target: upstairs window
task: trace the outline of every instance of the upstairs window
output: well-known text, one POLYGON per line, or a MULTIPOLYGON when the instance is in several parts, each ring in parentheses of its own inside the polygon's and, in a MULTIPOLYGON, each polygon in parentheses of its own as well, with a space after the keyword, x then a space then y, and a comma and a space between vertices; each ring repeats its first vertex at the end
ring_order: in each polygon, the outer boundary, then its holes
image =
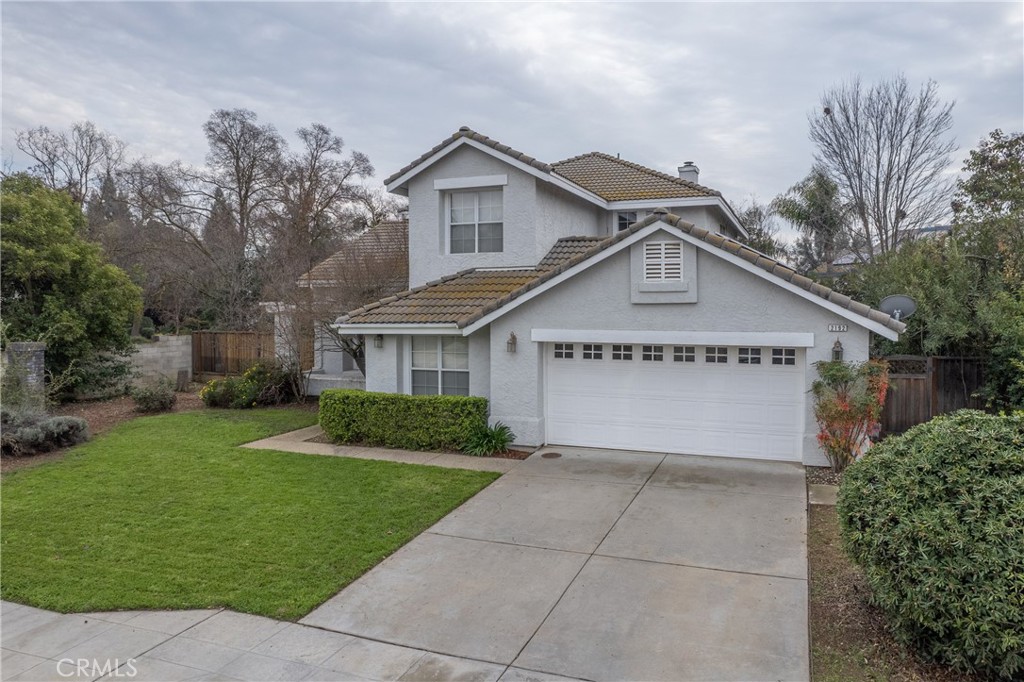
POLYGON ((413 395, 469 395, 469 362, 468 339, 464 337, 444 336, 418 336, 412 336, 411 367, 413 395))
POLYGON ((644 242, 644 281, 651 282, 682 281, 682 243, 677 241, 644 242))
POLYGON ((616 231, 622 231, 629 228, 633 224, 637 222, 639 217, 637 212, 633 211, 621 211, 616 213, 616 231))
POLYGON ((503 251, 503 210, 501 189, 469 192, 453 192, 447 195, 449 240, 449 252, 453 254, 476 253, 497 253, 503 251))

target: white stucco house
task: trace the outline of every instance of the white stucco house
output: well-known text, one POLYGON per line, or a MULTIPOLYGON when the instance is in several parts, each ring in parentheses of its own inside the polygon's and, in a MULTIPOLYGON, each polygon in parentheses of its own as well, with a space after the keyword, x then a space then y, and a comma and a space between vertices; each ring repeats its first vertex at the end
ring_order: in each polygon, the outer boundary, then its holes
POLYGON ((818 447, 809 389, 816 376, 815 361, 830 359, 838 341, 846 360, 867 360, 871 332, 894 340, 905 327, 889 316, 820 285, 742 244, 744 230, 721 194, 698 183, 698 169, 688 162, 673 176, 597 152, 547 164, 464 127, 385 181, 390 192, 409 197, 409 290, 349 312, 336 321, 340 332, 366 335, 366 390, 412 394, 465 394, 489 398, 491 421, 510 425, 520 445, 549 444, 827 463, 818 447))

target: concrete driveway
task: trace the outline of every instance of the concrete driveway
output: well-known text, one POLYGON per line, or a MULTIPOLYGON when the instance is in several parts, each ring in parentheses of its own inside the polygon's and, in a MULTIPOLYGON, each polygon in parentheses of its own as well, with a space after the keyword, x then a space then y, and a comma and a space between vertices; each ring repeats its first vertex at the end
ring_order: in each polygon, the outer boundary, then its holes
MULTIPOLYGON (((806 564, 806 497, 803 468, 797 464, 568 448, 540 451, 306 617, 302 623, 363 638, 458 657, 464 679, 494 679, 498 670, 503 680, 575 678, 593 680, 801 680, 809 679, 806 564)), ((455 671, 438 668, 436 679, 451 677, 455 671)))

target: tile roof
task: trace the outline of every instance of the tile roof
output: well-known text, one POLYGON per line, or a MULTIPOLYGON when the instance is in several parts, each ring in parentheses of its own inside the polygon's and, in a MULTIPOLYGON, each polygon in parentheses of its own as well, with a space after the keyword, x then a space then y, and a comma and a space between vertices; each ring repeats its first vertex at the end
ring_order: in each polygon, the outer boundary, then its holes
POLYGON ((467 138, 483 144, 546 173, 550 173, 552 169, 551 165, 540 161, 528 155, 472 130, 467 126, 462 126, 459 130, 425 153, 401 169, 384 180, 384 185, 388 185, 429 158, 436 153, 442 150, 461 138, 467 138))
POLYGON ((695 183, 599 152, 592 152, 554 163, 552 167, 555 173, 608 201, 623 201, 688 197, 704 197, 721 196, 719 192, 695 183))
POLYGON ((551 258, 548 270, 536 269, 504 271, 486 270, 467 270, 350 312, 339 321, 352 324, 454 323, 460 328, 466 327, 580 263, 611 247, 656 222, 665 222, 708 244, 734 255, 777 277, 834 304, 898 332, 905 331, 905 324, 797 273, 783 264, 737 241, 694 225, 661 208, 644 219, 610 237, 593 241, 586 250, 580 251, 579 237, 560 240, 544 259, 551 258), (566 258, 555 264, 555 250, 566 258))
MULTIPOLYGON (((372 227, 348 243, 342 248, 301 276, 297 281, 298 286, 307 286, 312 283, 329 283, 345 279, 342 273, 354 263, 363 263, 375 261, 387 262, 390 267, 392 261, 402 263, 407 270, 408 262, 408 220, 396 220, 382 222, 372 227)), ((407 272, 402 271, 395 276, 407 278, 407 272)))
POLYGON ((578 255, 585 253, 597 243, 605 239, 604 237, 572 236, 559 239, 549 252, 543 258, 537 266, 537 270, 549 270, 578 255))

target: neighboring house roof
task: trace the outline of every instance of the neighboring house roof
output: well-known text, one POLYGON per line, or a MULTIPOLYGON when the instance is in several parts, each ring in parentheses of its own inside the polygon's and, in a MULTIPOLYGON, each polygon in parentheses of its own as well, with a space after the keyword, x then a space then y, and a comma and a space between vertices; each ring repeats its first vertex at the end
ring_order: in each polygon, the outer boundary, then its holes
MULTIPOLYGON (((407 266, 408 258, 408 220, 392 220, 379 223, 349 242, 342 248, 301 276, 297 281, 297 286, 326 286, 343 279, 344 271, 355 263, 400 261, 407 266)), ((407 277, 406 273, 396 273, 396 277, 407 277)))
POLYGON ((704 243, 740 258, 765 272, 830 303, 898 333, 905 329, 905 325, 882 312, 869 307, 797 273, 780 262, 726 236, 697 227, 664 209, 657 209, 654 213, 630 227, 604 239, 594 240, 583 250, 585 238, 576 237, 560 240, 542 261, 548 269, 498 270, 467 270, 352 311, 337 321, 342 324, 355 325, 378 324, 453 324, 459 328, 467 327, 553 279, 658 222, 666 223, 704 243))
POLYGON ((722 196, 719 192, 690 181, 664 173, 600 152, 592 152, 554 163, 552 167, 556 173, 579 186, 590 191, 608 201, 629 201, 691 197, 722 196))

